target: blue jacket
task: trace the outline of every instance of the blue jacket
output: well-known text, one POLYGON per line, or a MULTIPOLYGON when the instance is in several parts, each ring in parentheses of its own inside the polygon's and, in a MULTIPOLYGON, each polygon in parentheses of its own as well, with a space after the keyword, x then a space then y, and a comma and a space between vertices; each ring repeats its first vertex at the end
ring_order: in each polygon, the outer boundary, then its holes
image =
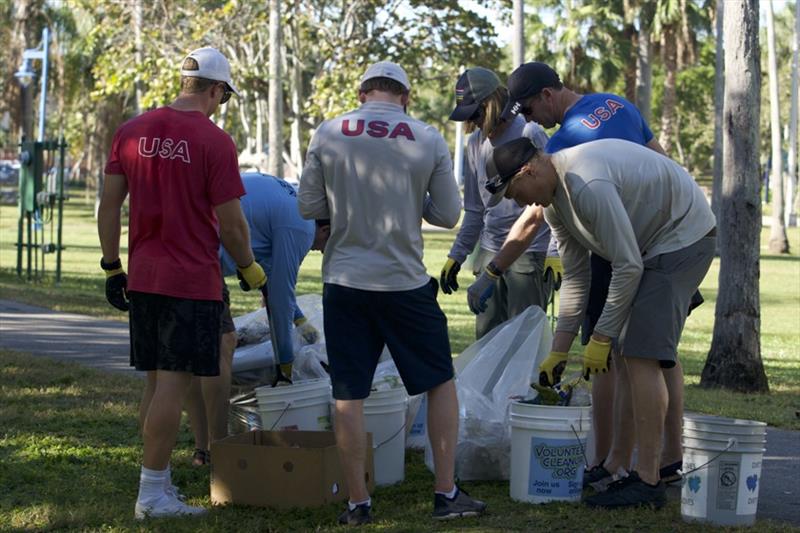
MULTIPOLYGON (((287 363, 293 361, 293 320, 304 316, 296 304, 295 293, 298 271, 304 258, 312 246, 315 233, 315 222, 301 218, 297 205, 296 191, 292 185, 283 180, 265 174, 249 173, 242 176, 246 194, 241 200, 241 205, 249 226, 252 249, 256 260, 264 269, 267 275, 267 286, 273 327, 273 343, 281 363, 287 363)), ((236 274, 236 264, 228 252, 221 247, 220 254, 223 276, 236 274)))

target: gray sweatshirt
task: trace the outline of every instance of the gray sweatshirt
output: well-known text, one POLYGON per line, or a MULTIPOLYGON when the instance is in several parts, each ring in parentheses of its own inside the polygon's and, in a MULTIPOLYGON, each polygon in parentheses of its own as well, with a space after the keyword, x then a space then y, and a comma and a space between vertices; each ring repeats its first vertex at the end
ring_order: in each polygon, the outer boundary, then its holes
POLYGON ((676 162, 641 145, 617 139, 603 139, 561 150, 552 155, 552 162, 558 175, 558 183, 552 204, 545 209, 545 217, 557 241, 565 275, 560 295, 560 306, 557 330, 576 334, 583 318, 591 279, 588 251, 611 261, 613 271, 606 304, 595 328, 596 333, 617 338, 626 320, 643 272, 643 261, 658 255, 683 249, 697 242, 715 227, 715 219, 704 195, 692 177, 676 162))
MULTIPOLYGON (((514 200, 504 199, 495 206, 487 208, 486 203, 491 196, 485 188, 487 179, 486 172, 486 161, 492 155, 494 147, 523 136, 531 139, 537 147, 543 150, 548 140, 547 135, 539 125, 534 122, 527 123, 522 115, 517 115, 515 119, 499 137, 490 142, 479 129, 472 133, 467 141, 466 160, 464 171, 464 215, 459 232, 452 246, 448 256, 463 264, 466 258, 473 250, 480 238, 480 247, 494 253, 500 250, 511 228, 524 209, 516 204, 514 200)), ((550 238, 549 228, 543 224, 526 252, 546 252, 550 238)))
POLYGON ((366 102, 358 109, 322 123, 312 138, 301 178, 298 199, 299 212, 306 219, 331 219, 331 235, 323 255, 323 281, 357 289, 377 291, 399 291, 419 288, 429 281, 423 261, 422 219, 436 226, 451 228, 458 222, 461 205, 448 147, 439 132, 433 127, 407 115, 400 105, 380 102, 366 102))

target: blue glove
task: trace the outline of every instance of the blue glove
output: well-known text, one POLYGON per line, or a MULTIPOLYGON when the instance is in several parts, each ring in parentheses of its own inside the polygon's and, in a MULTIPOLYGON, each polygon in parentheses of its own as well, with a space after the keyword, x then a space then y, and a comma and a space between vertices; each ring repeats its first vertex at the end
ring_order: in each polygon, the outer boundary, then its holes
POLYGON ((495 289, 496 281, 499 279, 500 275, 490 271, 490 267, 488 265, 477 279, 467 290, 467 297, 470 310, 476 315, 485 311, 487 307, 487 302, 492 296, 495 289))

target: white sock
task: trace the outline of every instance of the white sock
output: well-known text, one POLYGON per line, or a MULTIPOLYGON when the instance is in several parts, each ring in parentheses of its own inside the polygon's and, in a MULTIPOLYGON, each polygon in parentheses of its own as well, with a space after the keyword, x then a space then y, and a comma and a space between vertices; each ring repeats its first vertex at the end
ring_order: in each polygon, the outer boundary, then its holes
POLYGON ((453 488, 450 492, 435 491, 436 494, 439 494, 444 496, 447 498, 452 500, 456 495, 458 491, 457 485, 456 487, 455 484, 453 488))
POLYGON ((356 502, 348 501, 348 509, 351 511, 355 510, 357 506, 366 504, 367 506, 371 507, 371 498, 367 498, 366 500, 360 502, 356 502))
POLYGON ((140 477, 140 483, 138 499, 139 502, 151 502, 156 500, 165 494, 165 482, 169 473, 169 469, 159 471, 146 468, 142 465, 140 477))
POLYGON ((171 477, 171 466, 172 465, 168 464, 165 472, 166 472, 164 479, 164 488, 167 489, 171 488, 172 484, 171 477))

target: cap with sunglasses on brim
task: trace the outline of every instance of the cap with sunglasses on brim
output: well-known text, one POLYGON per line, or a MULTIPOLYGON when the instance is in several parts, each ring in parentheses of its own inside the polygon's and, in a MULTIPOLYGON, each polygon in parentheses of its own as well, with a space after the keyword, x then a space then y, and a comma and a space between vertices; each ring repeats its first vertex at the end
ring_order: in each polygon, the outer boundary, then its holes
POLYGON ((481 102, 493 93, 496 89, 502 85, 501 81, 493 71, 480 67, 476 67, 467 70, 460 76, 456 84, 455 92, 456 94, 456 106, 448 119, 459 122, 471 119, 479 107, 481 102))
POLYGON ((189 53, 184 60, 191 58, 197 62, 198 69, 194 70, 181 69, 181 76, 202 78, 210 80, 224 82, 229 90, 238 96, 239 94, 232 82, 229 62, 223 54, 213 47, 204 47, 195 50, 189 53))
POLYGON ((528 137, 520 137, 496 147, 493 152, 492 157, 488 158, 486 164, 487 181, 485 187, 492 195, 488 202, 488 207, 493 207, 504 199, 504 195, 511 180, 520 170, 523 166, 539 153, 538 149, 528 137))
POLYGON ((508 79, 509 99, 501 115, 502 120, 508 120, 519 114, 523 105, 523 101, 537 95, 545 88, 558 86, 561 82, 557 73, 548 64, 537 62, 530 62, 522 65, 512 72, 508 79))

